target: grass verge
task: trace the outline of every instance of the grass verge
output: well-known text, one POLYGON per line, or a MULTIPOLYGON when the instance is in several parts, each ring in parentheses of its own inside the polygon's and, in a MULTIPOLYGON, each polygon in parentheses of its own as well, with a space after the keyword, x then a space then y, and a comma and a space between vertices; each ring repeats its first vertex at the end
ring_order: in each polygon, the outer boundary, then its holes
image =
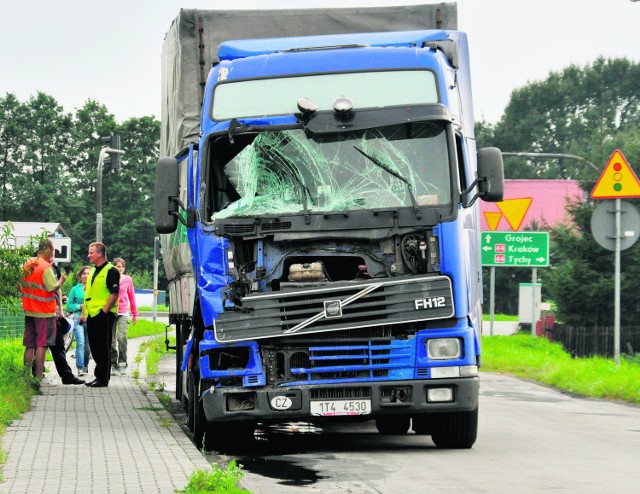
MULTIPOLYGON (((498 314, 494 314, 494 321, 503 322, 518 322, 520 316, 516 315, 498 314)), ((483 321, 490 321, 490 314, 483 314, 483 321)))
POLYGON ((138 319, 135 325, 130 323, 127 332, 127 339, 130 339, 138 337, 158 335, 164 333, 166 327, 164 323, 150 321, 142 319, 138 319))
POLYGON ((36 392, 33 386, 30 374, 23 365, 24 348, 18 338, 0 340, 0 482, 3 478, 1 470, 6 461, 6 454, 2 449, 2 440, 7 426, 24 412, 28 411, 31 398, 36 392))
POLYGON ((534 338, 528 335, 517 334, 510 336, 501 336, 483 337, 483 371, 507 373, 526 378, 576 394, 591 397, 626 401, 631 403, 640 404, 640 365, 637 357, 621 360, 619 369, 612 360, 600 357, 580 358, 572 358, 559 343, 553 343, 544 338, 534 338))

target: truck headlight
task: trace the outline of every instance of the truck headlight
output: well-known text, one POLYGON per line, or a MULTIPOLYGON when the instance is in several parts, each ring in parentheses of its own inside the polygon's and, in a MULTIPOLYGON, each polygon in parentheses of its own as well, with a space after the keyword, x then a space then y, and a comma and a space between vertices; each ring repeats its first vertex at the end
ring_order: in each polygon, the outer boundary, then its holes
POLYGON ((459 358, 461 354, 460 341, 456 338, 435 338, 426 340, 426 347, 429 358, 433 360, 442 360, 459 358))

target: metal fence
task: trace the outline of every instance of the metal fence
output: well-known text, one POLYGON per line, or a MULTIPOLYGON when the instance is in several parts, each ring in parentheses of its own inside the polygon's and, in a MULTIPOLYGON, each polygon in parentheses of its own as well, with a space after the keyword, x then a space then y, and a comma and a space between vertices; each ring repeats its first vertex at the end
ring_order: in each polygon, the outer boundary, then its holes
POLYGON ((8 308, 0 306, 0 339, 9 338, 22 337, 24 330, 24 314, 21 310, 17 313, 10 311, 8 308))
MULTIPOLYGON (((577 357, 592 356, 597 355, 607 357, 612 357, 614 352, 614 327, 571 327, 556 323, 551 330, 546 330, 544 335, 553 341, 561 343, 564 347, 566 351, 577 357)), ((620 349, 621 353, 632 355, 640 352, 640 327, 636 326, 621 327, 620 332, 620 349)))

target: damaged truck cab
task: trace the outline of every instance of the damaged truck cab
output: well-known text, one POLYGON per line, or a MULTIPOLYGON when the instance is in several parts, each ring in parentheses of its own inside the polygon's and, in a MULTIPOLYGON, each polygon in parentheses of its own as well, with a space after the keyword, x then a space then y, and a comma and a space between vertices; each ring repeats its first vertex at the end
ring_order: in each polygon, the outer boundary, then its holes
POLYGON ((482 286, 479 246, 479 212, 476 200, 501 201, 503 180, 501 153, 493 147, 476 151, 466 34, 448 29, 227 41, 221 44, 205 87, 199 140, 172 158, 159 159, 156 183, 156 228, 165 238, 163 246, 181 245, 189 252, 195 291, 179 301, 191 305, 187 321, 176 317, 179 395, 187 406, 196 444, 223 449, 227 440, 252 433, 257 423, 373 419, 382 434, 428 433, 438 447, 470 448, 477 439, 482 286))

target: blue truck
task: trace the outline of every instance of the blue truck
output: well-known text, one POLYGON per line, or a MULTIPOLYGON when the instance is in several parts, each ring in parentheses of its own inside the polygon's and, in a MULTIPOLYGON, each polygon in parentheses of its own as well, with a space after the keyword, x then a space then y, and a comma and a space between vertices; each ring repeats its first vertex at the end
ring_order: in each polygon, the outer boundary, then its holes
POLYGON ((176 396, 184 403, 196 446, 221 450, 253 436, 256 425, 300 421, 316 423, 374 420, 380 434, 425 434, 440 448, 471 448, 477 437, 482 315, 478 200, 502 200, 503 168, 500 151, 492 147, 476 151, 467 37, 443 24, 455 18, 455 4, 408 6, 399 28, 390 19, 391 9, 346 9, 298 11, 259 12, 181 11, 166 38, 163 59, 162 156, 157 163, 155 220, 169 284, 170 324, 176 327, 176 396), (203 63, 183 62, 185 37, 193 37, 196 56, 204 57, 206 24, 213 19, 231 33, 219 45, 206 76, 198 85, 199 104, 191 110, 184 105, 184 84, 204 74, 203 63), (262 32, 287 33, 287 37, 245 37, 262 32), (293 26, 311 34, 304 36, 290 35, 293 26), (377 30, 359 32, 362 23, 377 30), (200 121, 189 129, 189 115, 200 121), (233 28, 228 19, 243 21, 233 28))

